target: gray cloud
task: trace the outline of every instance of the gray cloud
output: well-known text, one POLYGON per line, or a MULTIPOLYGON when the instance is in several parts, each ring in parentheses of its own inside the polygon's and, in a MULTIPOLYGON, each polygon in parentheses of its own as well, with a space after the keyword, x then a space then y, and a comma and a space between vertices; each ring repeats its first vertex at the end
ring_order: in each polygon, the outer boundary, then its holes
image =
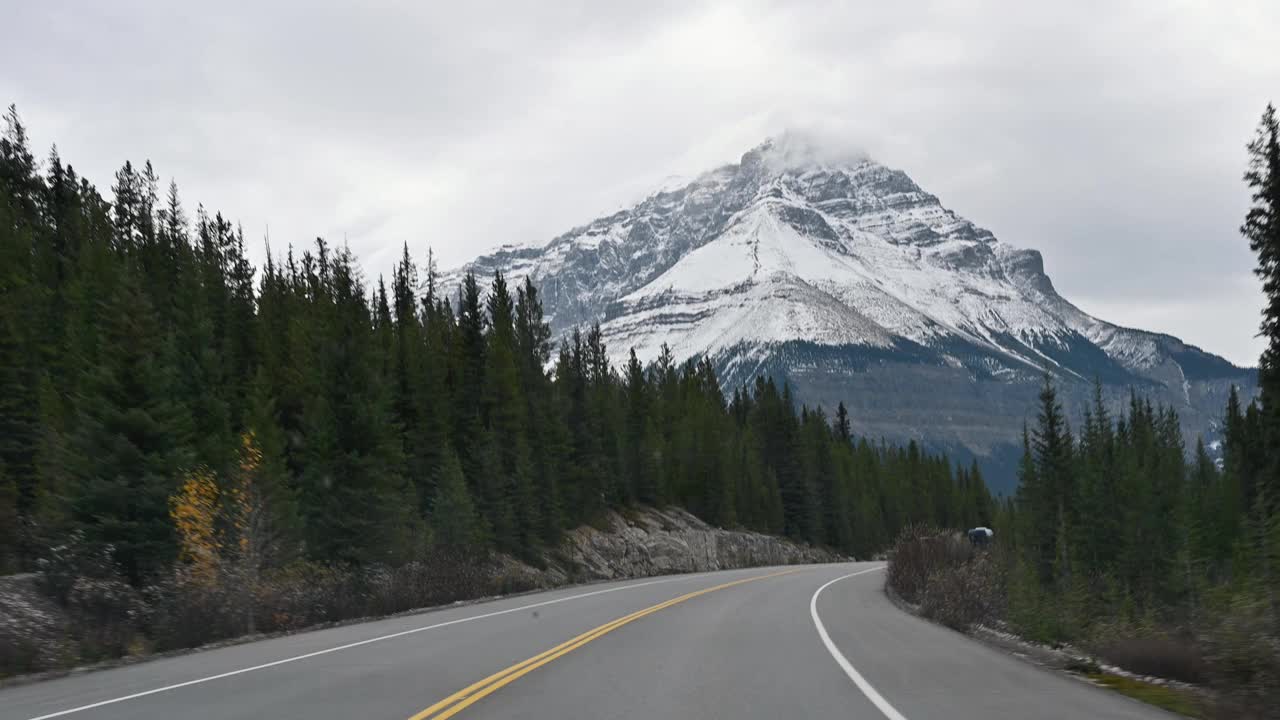
POLYGON ((62 155, 105 189, 123 160, 150 158, 164 177, 176 177, 189 203, 199 201, 241 220, 250 236, 270 231, 274 246, 346 237, 371 275, 384 271, 405 241, 420 255, 429 244, 447 266, 501 243, 541 241, 623 204, 671 174, 691 175, 735 158, 765 137, 796 126, 841 139, 906 172, 950 207, 1014 244, 1039 248, 1058 288, 1083 308, 1115 322, 1173 333, 1241 363, 1253 363, 1262 345, 1254 336, 1261 301, 1249 253, 1237 230, 1248 200, 1241 181, 1245 144, 1264 104, 1280 86, 1280 6, 1268 1, 1231 3, 787 2, 463 3, 222 3, 197 15, 178 3, 43 1, 6 9, 6 42, 0 46, 0 100, 17 102, 38 144, 58 143, 62 155))

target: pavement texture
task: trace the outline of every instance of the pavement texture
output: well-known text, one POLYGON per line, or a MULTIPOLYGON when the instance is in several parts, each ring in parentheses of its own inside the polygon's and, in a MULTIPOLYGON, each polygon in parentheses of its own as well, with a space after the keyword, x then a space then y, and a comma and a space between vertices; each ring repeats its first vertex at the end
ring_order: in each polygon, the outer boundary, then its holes
POLYGON ((884 596, 880 563, 853 563, 704 573, 569 588, 294 635, 0 689, 0 720, 64 717, 82 720, 173 718, 439 719, 448 718, 831 718, 881 720, 987 720, 993 718, 1170 718, 1174 716, 1080 681, 1044 670, 899 610, 884 596))

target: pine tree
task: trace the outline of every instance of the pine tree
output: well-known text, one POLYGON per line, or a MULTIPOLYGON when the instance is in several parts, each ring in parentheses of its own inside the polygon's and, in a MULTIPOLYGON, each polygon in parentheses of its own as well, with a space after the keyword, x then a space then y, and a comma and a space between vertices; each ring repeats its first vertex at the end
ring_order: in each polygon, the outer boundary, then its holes
POLYGON ((458 452, 464 475, 473 494, 482 495, 479 484, 482 480, 482 459, 477 451, 485 442, 481 436, 484 432, 482 405, 485 362, 487 316, 483 307, 479 286, 474 275, 469 272, 464 278, 458 302, 457 321, 457 336, 451 360, 451 374, 454 380, 453 434, 454 446, 458 452))
POLYGON ((980 526, 991 526, 995 512, 993 500, 982 473, 978 462, 975 458, 969 466, 967 474, 968 484, 963 502, 966 511, 972 519, 972 524, 980 526))
POLYGON ((851 430, 848 412, 842 401, 838 403, 836 419, 836 429, 837 437, 846 444, 850 442, 851 438, 851 430))
POLYGON ((645 372, 632 348, 629 356, 626 371, 627 427, 627 459, 626 468, 628 472, 626 497, 650 505, 658 503, 658 485, 655 468, 651 460, 656 449, 652 430, 650 393, 645 372))
POLYGON ((394 346, 395 328, 384 278, 380 274, 372 301, 373 312, 372 316, 373 332, 375 339, 377 372, 384 382, 394 382, 393 365, 395 361, 395 351, 394 346))
POLYGON ((164 360, 168 356, 149 302, 131 272, 125 271, 112 294, 103 299, 101 347, 94 362, 85 364, 74 429, 68 440, 62 462, 72 480, 69 499, 72 516, 90 541, 114 548, 114 558, 128 578, 136 583, 167 568, 176 555, 175 539, 168 521, 168 500, 180 474, 192 460, 187 444, 192 423, 185 409, 172 401, 175 376, 164 360))
MULTIPOLYGON (((1269 422, 1274 423, 1280 407, 1280 126, 1274 106, 1268 105, 1264 112, 1255 137, 1249 144, 1250 163, 1244 178, 1252 190, 1252 203, 1241 230, 1259 259, 1255 273, 1261 278, 1267 301, 1260 327, 1261 335, 1268 341, 1260 362, 1259 374, 1263 403, 1269 422)), ((1280 428, 1270 428, 1272 440, 1280 438, 1280 428)))
POLYGON ((308 552, 314 557, 345 562, 392 561, 404 557, 414 544, 416 500, 412 486, 401 472, 403 462, 398 431, 392 419, 390 397, 377 370, 377 352, 373 352, 372 319, 350 252, 344 249, 330 256, 326 245, 318 241, 313 282, 318 306, 313 349, 318 362, 308 382, 313 399, 307 406, 304 421, 308 441, 300 505, 306 522, 308 552))
POLYGON ((1255 273, 1261 278, 1266 299, 1260 330, 1267 343, 1259 362, 1259 383, 1261 387, 1260 434, 1259 442, 1249 444, 1260 457, 1256 467, 1256 491, 1246 484, 1245 502, 1254 517, 1259 555, 1268 587, 1273 617, 1280 618, 1280 576, 1274 554, 1276 530, 1280 525, 1280 379, 1280 123, 1273 105, 1267 104, 1255 137, 1249 144, 1250 166, 1244 177, 1252 191, 1252 203, 1241 230, 1258 258, 1255 273))
POLYGON ((256 567, 276 567, 285 565, 298 556, 302 537, 302 525, 298 507, 297 482, 290 472, 286 462, 285 451, 287 445, 283 432, 279 426, 276 408, 265 373, 260 368, 252 382, 249 403, 248 429, 242 435, 235 476, 245 488, 248 512, 242 519, 251 528, 256 567))
POLYGON ((19 516, 31 514, 37 495, 36 456, 39 444, 38 405, 37 399, 39 356, 25 316, 38 302, 40 294, 32 274, 32 252, 30 232, 15 222, 9 198, 0 198, 0 467, 14 491, 12 511, 19 516))
POLYGON ((439 469, 435 484, 436 496, 433 503, 432 525, 434 546, 452 553, 473 553, 480 540, 476 512, 457 457, 451 452, 447 452, 439 469))
POLYGON ((417 270, 406 244, 392 277, 392 300, 388 312, 395 317, 388 320, 392 326, 388 374, 394 417, 401 431, 401 442, 406 458, 406 470, 417 491, 419 512, 425 516, 433 493, 432 480, 441 455, 439 445, 444 439, 442 430, 434 417, 434 404, 441 400, 428 394, 433 390, 431 374, 440 370, 430 366, 427 354, 427 337, 416 294, 419 281, 417 270))
POLYGON ((1219 559, 1216 555, 1217 546, 1215 522, 1218 514, 1218 472, 1204 445, 1203 439, 1198 439, 1188 483, 1181 507, 1181 515, 1179 519, 1183 534, 1183 559, 1185 578, 1184 582, 1193 599, 1202 593, 1203 587, 1214 574, 1214 566, 1219 559))
POLYGON ((247 258, 242 228, 237 228, 235 232, 226 236, 226 246, 223 251, 226 265, 227 307, 223 342, 225 348, 222 361, 226 369, 224 394, 229 411, 230 423, 233 429, 239 431, 244 429, 248 407, 249 387, 257 361, 256 302, 254 283, 255 270, 247 258))
POLYGON ((1028 562, 1034 569, 1041 584, 1048 584, 1054 579, 1053 564, 1055 553, 1051 534, 1045 530, 1052 527, 1053 516, 1049 511, 1051 495, 1039 473, 1033 453, 1029 430, 1024 426, 1022 438, 1023 450, 1019 464, 1016 500, 1019 522, 1017 526, 1018 539, 1028 562))
POLYGON ((34 159, 27 146, 26 133, 14 107, 9 106, 4 134, 0 141, 0 477, 4 478, 0 493, 0 515, 11 519, 4 533, 8 540, 0 538, 0 555, 16 543, 18 518, 29 516, 34 510, 38 489, 36 458, 40 442, 37 389, 42 358, 38 345, 40 339, 30 316, 33 310, 45 304, 46 296, 36 274, 37 236, 40 227, 39 200, 41 180, 35 173, 34 159))
POLYGON ((9 204, 25 224, 34 224, 39 216, 40 190, 35 159, 30 149, 25 126, 18 115, 16 106, 12 104, 7 108, 4 120, 5 126, 3 135, 0 139, 0 185, 9 204))
POLYGON ((541 540, 549 544, 557 541, 562 524, 560 489, 564 459, 568 441, 546 369, 551 356, 551 329, 545 318, 538 290, 527 276, 524 284, 517 289, 514 322, 516 359, 525 406, 524 425, 530 449, 531 474, 530 489, 532 500, 526 512, 526 522, 541 540))
POLYGON ((516 357, 515 306, 502 274, 496 272, 487 302, 490 330, 486 349, 483 412, 487 419, 487 430, 492 436, 497 448, 497 475, 482 479, 481 513, 492 523, 498 547, 508 552, 526 551, 537 536, 535 529, 539 525, 533 500, 531 483, 532 463, 525 424, 527 414, 516 357))
POLYGON ((565 474, 562 488, 566 523, 574 524, 590 518, 603 507, 604 499, 601 491, 599 474, 603 469, 598 434, 594 426, 589 400, 589 376, 581 333, 576 327, 562 346, 555 369, 555 386, 567 432, 565 474))
POLYGON ((99 200, 87 185, 82 187, 72 168, 63 165, 55 147, 51 151, 41 205, 45 215, 43 241, 33 243, 35 272, 43 292, 42 301, 32 305, 34 325, 41 328, 37 342, 41 361, 49 381, 64 387, 73 375, 70 356, 66 351, 70 291, 81 248, 88 234, 88 228, 99 200))
POLYGON ((1089 519, 1089 527, 1079 535, 1075 550, 1080 563, 1098 573, 1106 573, 1112 569, 1120 541, 1121 529, 1115 510, 1118 502, 1115 483, 1118 470, 1115 461, 1115 444, 1111 419, 1103 399, 1101 382, 1095 380, 1092 408, 1086 411, 1077 460, 1079 511, 1080 517, 1089 519))
POLYGON ((420 378, 417 394, 419 433, 416 440, 424 471, 421 493, 425 502, 424 508, 428 510, 435 494, 434 483, 446 454, 450 450, 453 439, 450 432, 451 418, 450 409, 455 405, 449 380, 450 368, 450 351, 454 334, 453 317, 442 299, 434 299, 435 272, 433 262, 429 256, 426 274, 428 291, 422 299, 422 338, 420 378))
POLYGON ((1252 506, 1253 488, 1253 472, 1250 461, 1252 450, 1245 426, 1246 422, 1236 387, 1232 384, 1223 421, 1223 473, 1220 505, 1217 517, 1220 549, 1227 551, 1238 542, 1241 528, 1240 520, 1252 506))
POLYGON ((1074 528, 1075 496, 1072 439, 1063 410, 1050 379, 1046 375, 1040 395, 1040 405, 1037 426, 1032 436, 1032 445, 1036 466, 1036 474, 1041 488, 1043 505, 1036 519, 1040 537, 1039 544, 1042 550, 1041 563, 1047 559, 1043 553, 1048 553, 1052 560, 1055 575, 1062 576, 1068 569, 1070 557, 1070 532, 1074 528))

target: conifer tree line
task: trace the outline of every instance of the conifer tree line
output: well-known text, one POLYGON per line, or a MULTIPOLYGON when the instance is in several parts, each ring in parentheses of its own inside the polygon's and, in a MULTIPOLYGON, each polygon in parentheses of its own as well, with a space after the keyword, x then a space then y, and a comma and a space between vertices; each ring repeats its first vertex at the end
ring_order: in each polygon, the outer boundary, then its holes
POLYGON ((850 437, 848 415, 795 407, 788 388, 766 377, 726 395, 709 361, 677 363, 668 350, 646 368, 635 357, 615 368, 597 326, 553 345, 536 285, 468 275, 456 296, 444 297, 430 253, 419 266, 407 247, 388 277, 365 278, 350 250, 318 240, 304 249, 268 250, 263 268, 250 264, 243 231, 220 214, 185 205, 174 182, 164 187, 151 165, 126 164, 116 173, 108 201, 54 151, 37 162, 16 111, 10 107, 0 148, 0 570, 30 568, 43 547, 72 532, 109 551, 125 577, 139 584, 197 553, 211 531, 203 507, 253 499, 249 519, 268 565, 303 560, 343 564, 398 563, 431 548, 466 554, 496 550, 528 558, 555 543, 564 530, 633 504, 681 506, 717 525, 761 530, 862 555, 883 547, 907 522, 965 525, 989 522, 994 507, 977 466, 954 469, 945 457, 850 437))
POLYGON ((1023 609, 1022 622, 1047 638, 1079 635, 1094 622, 1125 615, 1130 621, 1156 616, 1174 622, 1194 621, 1213 600, 1220 610, 1225 597, 1265 606, 1272 634, 1280 632, 1280 127, 1273 107, 1268 105, 1249 150, 1250 163, 1245 177, 1253 199, 1242 231, 1257 257, 1266 300, 1260 332, 1267 342, 1259 364, 1260 398, 1243 402, 1233 387, 1223 417, 1223 444, 1220 462, 1211 458, 1202 441, 1188 454, 1175 413, 1133 395, 1126 410, 1112 415, 1103 404, 1100 387, 1080 429, 1070 429, 1053 385, 1046 379, 1033 427, 1025 432, 1017 493, 998 512, 997 524, 1013 530, 1017 568, 1011 580, 1011 610, 1023 609))
POLYGON ((1070 428, 1053 384, 1046 377, 1034 426, 1026 431, 1017 492, 997 512, 996 526, 1010 530, 1016 568, 1011 584, 1012 610, 1024 612, 1021 622, 1046 638, 1076 637, 1096 621, 1121 616, 1133 621, 1154 617, 1183 622, 1222 588, 1273 593, 1278 589, 1272 566, 1280 552, 1276 508, 1269 496, 1276 491, 1274 479, 1265 474, 1268 453, 1259 404, 1243 405, 1233 387, 1225 414, 1224 462, 1214 461, 1200 440, 1188 457, 1176 412, 1133 395, 1122 412, 1112 414, 1104 404, 1100 386, 1079 430, 1070 428))

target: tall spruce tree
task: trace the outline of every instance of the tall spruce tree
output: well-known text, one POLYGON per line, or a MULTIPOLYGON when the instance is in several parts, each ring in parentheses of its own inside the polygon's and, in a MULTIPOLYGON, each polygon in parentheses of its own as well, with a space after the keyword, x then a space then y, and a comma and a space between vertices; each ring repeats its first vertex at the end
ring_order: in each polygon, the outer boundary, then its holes
POLYGON ((461 466, 455 454, 451 451, 445 453, 434 484, 436 495, 433 502, 432 520, 433 532, 432 540, 436 547, 454 554, 469 554, 475 552, 482 538, 474 504, 463 476, 461 466))
POLYGON ((65 445, 61 465, 69 474, 72 519, 90 541, 112 549, 114 558, 128 578, 137 583, 166 569, 176 556, 175 538, 168 520, 168 498, 176 488, 180 473, 191 464, 191 420, 186 408, 173 401, 176 374, 167 359, 172 358, 154 313, 133 272, 125 268, 110 295, 96 301, 104 304, 99 348, 94 361, 84 365, 84 375, 78 384, 75 425, 65 445))
POLYGON ((1249 167, 1244 177, 1252 191, 1252 203, 1241 230, 1257 257, 1256 275, 1261 279, 1266 300, 1260 330, 1267 343, 1259 362, 1259 383, 1261 387, 1260 440, 1252 445, 1258 455, 1256 486, 1246 498, 1247 507, 1253 518, 1256 552, 1268 591, 1274 617, 1280 618, 1280 509, 1280 123, 1273 105, 1268 104, 1261 118, 1255 137, 1248 145, 1249 167))
POLYGON ((528 549, 537 537, 536 507, 532 501, 532 462, 526 425, 527 417, 525 399, 521 390, 515 322, 515 304, 501 273, 496 273, 486 302, 490 329, 485 355, 483 413, 487 420, 486 430, 493 437, 497 454, 497 476, 482 479, 481 512, 490 519, 498 546, 509 553, 528 549))
POLYGON ((1041 573, 1048 571, 1059 577, 1066 572, 1070 561, 1071 530, 1074 524, 1075 510, 1075 497, 1072 438, 1063 409, 1050 379, 1046 375, 1040 394, 1040 408, 1031 442, 1043 506, 1042 511, 1036 519, 1041 563, 1050 562, 1053 569, 1041 567, 1041 573))
MULTIPOLYGON (((1241 230, 1249 242, 1250 247, 1257 255, 1256 273, 1262 281, 1266 299, 1260 331, 1267 343, 1260 362, 1260 376, 1263 404, 1270 425, 1275 425, 1276 412, 1280 412, 1280 126, 1274 106, 1269 104, 1263 113, 1255 138, 1248 144, 1249 166, 1244 178, 1252 191, 1252 203, 1241 230)), ((1269 427, 1273 441, 1280 438, 1280 427, 1269 427)))
POLYGON ((27 145, 26 132, 14 107, 10 106, 3 135, 0 139, 0 478, 0 514, 9 520, 0 542, 16 553, 18 519, 33 513, 37 494, 36 457, 40 442, 38 395, 41 360, 38 318, 30 318, 29 313, 45 304, 47 297, 37 277, 37 247, 41 233, 40 200, 40 180, 37 176, 34 159, 27 145))

